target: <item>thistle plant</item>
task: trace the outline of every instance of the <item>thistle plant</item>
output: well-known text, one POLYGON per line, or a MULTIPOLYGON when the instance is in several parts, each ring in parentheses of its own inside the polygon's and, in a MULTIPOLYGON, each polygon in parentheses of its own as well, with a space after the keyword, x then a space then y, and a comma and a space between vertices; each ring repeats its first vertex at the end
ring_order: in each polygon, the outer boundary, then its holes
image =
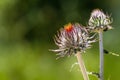
POLYGON ((52 50, 50 51, 57 52, 57 55, 60 57, 75 55, 77 57, 78 63, 82 73, 84 80, 89 80, 89 79, 88 75, 89 74, 92 74, 97 76, 100 80, 104 80, 104 75, 103 77, 104 71, 104 53, 107 54, 111 54, 116 56, 120 56, 119 55, 111 52, 109 52, 103 48, 103 32, 112 29, 111 22, 112 24, 112 20, 110 16, 104 13, 102 13, 104 12, 98 9, 96 9, 92 11, 90 18, 88 22, 88 27, 84 27, 81 25, 77 23, 73 24, 70 23, 64 26, 64 28, 62 28, 58 31, 57 35, 55 35, 54 41, 55 43, 58 47, 58 49, 52 50), (96 34, 100 35, 99 36, 99 44, 100 58, 100 62, 99 69, 100 67, 99 73, 93 72, 88 72, 88 73, 87 75, 87 73, 82 57, 82 53, 85 53, 85 50, 91 47, 91 43, 96 42, 97 40, 96 38, 95 40, 96 34), (91 33, 94 33, 94 35, 90 36, 91 33))
POLYGON ((75 55, 77 57, 78 63, 80 67, 84 80, 89 80, 89 79, 85 66, 83 61, 82 56, 81 54, 85 52, 86 49, 90 48, 91 45, 90 44, 94 42, 95 42, 95 40, 91 40, 91 37, 89 37, 89 34, 86 28, 85 28, 81 25, 77 23, 73 24, 69 23, 70 24, 65 25, 63 29, 62 27, 58 32, 54 39, 55 43, 58 47, 58 49, 54 50, 51 51, 56 52, 57 52, 60 57, 64 57, 65 55, 68 56, 75 55))
POLYGON ((104 72, 104 56, 103 41, 103 34, 102 36, 103 31, 106 31, 113 28, 109 25, 112 23, 110 16, 109 16, 105 14, 100 10, 98 9, 96 9, 92 11, 88 24, 89 25, 89 29, 94 32, 97 32, 99 35, 99 43, 100 57, 100 64, 99 68, 100 66, 99 76, 100 80, 104 80, 103 74, 104 72))

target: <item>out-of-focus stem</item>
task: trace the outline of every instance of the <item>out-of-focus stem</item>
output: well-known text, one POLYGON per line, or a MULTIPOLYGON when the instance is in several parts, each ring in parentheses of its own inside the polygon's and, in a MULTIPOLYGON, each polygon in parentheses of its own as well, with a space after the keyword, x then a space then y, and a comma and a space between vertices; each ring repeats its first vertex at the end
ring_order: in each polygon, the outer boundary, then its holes
POLYGON ((99 64, 100 69, 99 73, 100 77, 100 80, 104 80, 103 74, 104 72, 104 59, 103 46, 103 37, 102 32, 99 32, 99 45, 100 57, 100 66, 99 64))
POLYGON ((89 78, 84 64, 81 53, 79 52, 78 51, 76 55, 79 65, 79 66, 81 70, 84 80, 89 80, 89 78))

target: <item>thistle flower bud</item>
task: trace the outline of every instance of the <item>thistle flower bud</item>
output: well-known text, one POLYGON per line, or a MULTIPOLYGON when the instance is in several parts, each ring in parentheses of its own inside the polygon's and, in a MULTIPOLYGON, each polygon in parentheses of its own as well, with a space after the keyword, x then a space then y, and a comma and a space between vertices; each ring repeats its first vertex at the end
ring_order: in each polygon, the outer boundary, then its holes
POLYGON ((96 32, 102 31, 106 31, 110 29, 111 29, 113 28, 109 25, 112 23, 110 16, 109 16, 105 14, 100 10, 98 9, 96 9, 92 11, 88 24, 90 29, 94 30, 96 32))
POLYGON ((59 48, 60 49, 52 50, 53 51, 59 53, 56 55, 60 55, 60 57, 64 57, 66 55, 70 56, 70 55, 74 54, 78 51, 83 52, 88 48, 90 47, 90 43, 95 42, 93 41, 95 40, 91 41, 89 36, 87 30, 81 26, 81 25, 77 23, 73 24, 69 23, 70 24, 65 25, 63 29, 62 27, 58 32, 58 33, 55 37, 54 39, 55 43, 59 48))

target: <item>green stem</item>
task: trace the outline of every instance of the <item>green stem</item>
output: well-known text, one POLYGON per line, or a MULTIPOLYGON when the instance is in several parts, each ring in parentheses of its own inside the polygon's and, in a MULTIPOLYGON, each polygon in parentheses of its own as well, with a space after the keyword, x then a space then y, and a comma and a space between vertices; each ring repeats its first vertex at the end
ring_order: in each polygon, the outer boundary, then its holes
POLYGON ((104 80, 103 74, 104 72, 104 59, 103 46, 103 37, 102 32, 99 32, 99 45, 100 57, 100 67, 99 65, 100 69, 99 76, 100 74, 100 80, 104 80))
POLYGON ((79 66, 81 70, 84 80, 89 80, 89 78, 84 64, 81 53, 79 52, 78 51, 76 55, 78 62, 79 66))

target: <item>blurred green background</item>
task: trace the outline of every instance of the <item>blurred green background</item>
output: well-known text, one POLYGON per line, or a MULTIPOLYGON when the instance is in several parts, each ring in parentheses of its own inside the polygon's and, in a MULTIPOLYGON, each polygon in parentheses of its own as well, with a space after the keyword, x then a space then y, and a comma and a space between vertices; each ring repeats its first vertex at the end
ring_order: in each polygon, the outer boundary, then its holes
MULTIPOLYGON (((75 56, 61 58, 57 60, 56 59, 56 53, 54 53, 47 50, 51 49, 55 49, 58 47, 54 45, 53 37, 59 28, 63 27, 63 25, 68 23, 70 22, 74 23, 75 22, 79 22, 84 25, 86 25, 90 15, 90 13, 93 9, 98 8, 102 9, 105 13, 112 14, 113 20, 114 20, 112 25, 114 29, 104 33, 104 47, 108 50, 116 53, 120 53, 120 0, 0 0, 0 80, 83 80, 82 75, 77 64, 71 70, 71 66, 77 61, 75 57, 75 56)), ((105 80, 120 80, 120 57, 118 57, 110 55, 105 55, 105 68, 104 66, 105 71, 104 74, 105 80)), ((86 54, 83 54, 84 61, 88 71, 92 71, 97 72, 99 71, 99 53, 98 42, 94 43, 92 48, 86 51, 86 54)), ((94 76, 90 75, 90 80, 96 80, 98 79, 94 76)))

